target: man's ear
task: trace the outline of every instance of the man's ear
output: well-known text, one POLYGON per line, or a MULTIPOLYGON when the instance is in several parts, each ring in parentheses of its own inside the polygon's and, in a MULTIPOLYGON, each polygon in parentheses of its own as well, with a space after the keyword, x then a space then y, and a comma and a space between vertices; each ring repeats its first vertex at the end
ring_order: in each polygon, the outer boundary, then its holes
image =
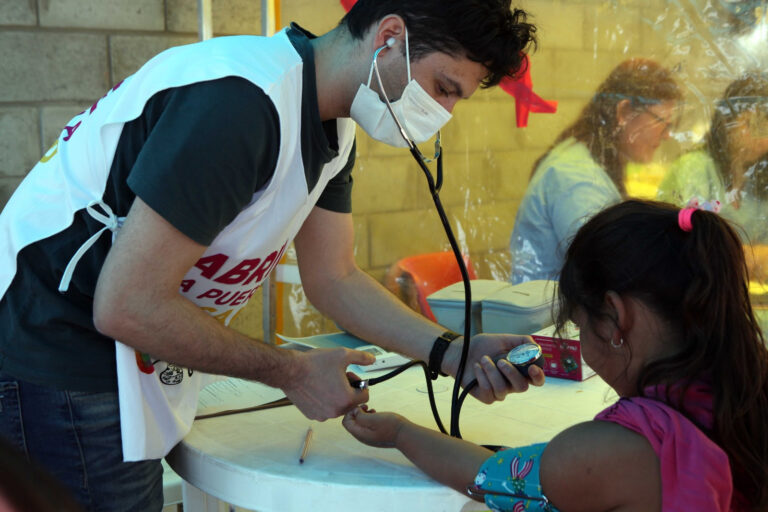
POLYGON ((392 14, 386 16, 379 21, 375 28, 373 43, 374 50, 386 45, 390 38, 395 38, 395 45, 399 42, 403 42, 405 35, 405 23, 402 17, 396 14, 392 14))

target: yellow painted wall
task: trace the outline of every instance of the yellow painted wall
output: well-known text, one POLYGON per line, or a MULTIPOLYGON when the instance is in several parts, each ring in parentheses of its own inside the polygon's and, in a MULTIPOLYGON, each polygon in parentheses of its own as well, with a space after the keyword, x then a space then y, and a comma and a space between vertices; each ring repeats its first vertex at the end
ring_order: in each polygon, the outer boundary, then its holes
MULTIPOLYGON (((560 102, 556 115, 531 115, 528 128, 515 128, 515 101, 498 89, 477 92, 472 99, 457 106, 453 119, 442 132, 445 149, 445 181, 442 198, 462 248, 469 253, 480 278, 505 279, 509 271, 508 241, 532 165, 564 127, 572 122, 598 85, 615 65, 632 56, 651 57, 674 69, 687 95, 684 120, 675 139, 664 145, 652 167, 631 169, 630 191, 651 196, 667 162, 696 142, 703 132, 711 111, 710 104, 748 61, 727 26, 734 23, 719 9, 719 0, 518 0, 514 3, 528 11, 538 28, 539 48, 532 58, 533 89, 544 98, 560 102)), ((133 0, 65 0, 53 2, 13 0, 0 9, 0 58, 5 70, 0 81, 0 206, 48 147, 66 121, 101 96, 103 92, 164 48, 197 40, 197 0, 143 0, 139 10, 133 0)), ((372 141, 359 131, 353 202, 356 231, 356 258, 361 267, 380 279, 392 263, 407 255, 448 249, 421 172, 406 150, 390 148, 372 141)), ((212 0, 214 36, 261 32, 261 9, 257 0, 212 0)), ((338 0, 281 0, 281 25, 294 20, 318 34, 333 28, 344 13, 338 0)), ((304 333, 333 328, 304 305, 297 290, 291 290, 296 297, 286 307, 288 329, 304 333)), ((261 302, 258 296, 235 322, 236 327, 257 336, 261 331, 261 302)))

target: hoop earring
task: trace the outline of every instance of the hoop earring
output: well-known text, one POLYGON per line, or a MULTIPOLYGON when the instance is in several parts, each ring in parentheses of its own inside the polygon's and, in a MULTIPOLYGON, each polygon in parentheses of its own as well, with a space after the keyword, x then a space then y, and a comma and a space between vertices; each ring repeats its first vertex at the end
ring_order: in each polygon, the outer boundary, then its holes
POLYGON ((622 347, 624 343, 623 337, 620 337, 619 344, 615 343, 613 338, 611 338, 610 343, 611 347, 618 349, 622 347))

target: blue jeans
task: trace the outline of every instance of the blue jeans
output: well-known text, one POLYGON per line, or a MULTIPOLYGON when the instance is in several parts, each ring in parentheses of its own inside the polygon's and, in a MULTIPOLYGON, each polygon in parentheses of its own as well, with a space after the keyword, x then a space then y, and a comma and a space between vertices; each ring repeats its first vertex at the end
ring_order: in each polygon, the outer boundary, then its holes
POLYGON ((163 506, 162 465, 160 460, 127 463, 122 461, 120 425, 117 392, 84 392, 62 391, 16 380, 0 373, 0 434, 69 489, 76 500, 90 511, 160 511, 163 506))

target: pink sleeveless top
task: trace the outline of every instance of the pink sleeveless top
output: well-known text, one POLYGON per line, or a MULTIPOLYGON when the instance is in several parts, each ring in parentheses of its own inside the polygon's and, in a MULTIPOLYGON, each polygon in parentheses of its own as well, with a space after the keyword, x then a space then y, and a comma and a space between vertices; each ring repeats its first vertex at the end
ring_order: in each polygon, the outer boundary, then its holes
MULTIPOLYGON (((662 488, 662 511, 667 512, 679 511, 722 512, 742 510, 741 499, 734 500, 733 481, 727 454, 684 415, 661 401, 645 397, 623 398, 597 415, 594 419, 617 423, 647 438, 660 460, 662 488)), ((685 403, 691 415, 706 429, 712 428, 712 397, 706 385, 693 385, 686 395, 685 403)), ((650 388, 646 394, 664 399, 663 393, 653 393, 650 388)))

